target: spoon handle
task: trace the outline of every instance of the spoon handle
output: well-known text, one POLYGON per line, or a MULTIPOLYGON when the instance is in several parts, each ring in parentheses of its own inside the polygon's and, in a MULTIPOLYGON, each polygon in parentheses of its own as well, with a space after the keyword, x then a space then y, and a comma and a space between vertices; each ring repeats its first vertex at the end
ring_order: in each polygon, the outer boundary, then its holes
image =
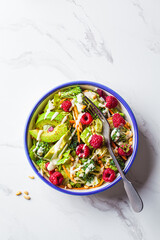
POLYGON ((132 183, 125 178, 123 178, 123 181, 125 190, 130 202, 132 207, 135 212, 140 212, 143 208, 143 203, 141 198, 133 186, 132 183))

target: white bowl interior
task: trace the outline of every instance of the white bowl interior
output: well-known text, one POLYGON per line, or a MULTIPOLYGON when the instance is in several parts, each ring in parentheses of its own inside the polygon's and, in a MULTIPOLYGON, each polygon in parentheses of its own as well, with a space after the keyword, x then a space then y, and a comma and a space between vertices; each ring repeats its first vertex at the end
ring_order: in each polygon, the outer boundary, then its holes
MULTIPOLYGON (((38 115, 39 114, 42 112, 47 103, 49 99, 52 99, 55 93, 63 89, 64 90, 65 88, 63 88, 53 92, 41 102, 34 112, 30 121, 28 128, 28 130, 33 129, 38 115)), ((127 120, 131 125, 133 133, 133 148, 134 150, 135 141, 134 134, 134 130, 132 121, 128 112, 125 107, 124 107, 122 103, 121 103, 119 107, 119 108, 125 115, 127 120)), ((82 192, 80 193, 87 192, 94 192, 96 188, 92 188, 94 189, 79 190, 71 189, 66 189, 66 191, 77 192, 82 192)), ((91 85, 78 85, 83 89, 85 89, 96 90, 97 88, 91 85)), ((27 143, 28 149, 30 149, 32 145, 32 139, 29 133, 27 135, 27 143)), ((99 187, 98 188, 99 190, 103 188, 108 185, 112 184, 113 182, 111 183, 106 183, 99 187)), ((130 156, 126 162, 125 167, 126 168, 130 161, 130 156)), ((102 91, 105 91, 107 95, 112 95, 104 90, 102 91)), ((48 178, 44 176, 44 178, 45 178, 47 179, 48 178)), ((68 86, 71 87, 72 85, 68 86)), ((118 173, 117 178, 119 175, 118 173)), ((65 87, 67 88, 69 87, 65 87)))

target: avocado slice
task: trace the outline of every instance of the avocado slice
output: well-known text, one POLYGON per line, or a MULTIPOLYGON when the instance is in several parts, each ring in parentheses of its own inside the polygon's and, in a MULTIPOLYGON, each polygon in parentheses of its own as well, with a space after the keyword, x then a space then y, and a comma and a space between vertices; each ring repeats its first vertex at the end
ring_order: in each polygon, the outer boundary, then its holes
POLYGON ((68 123, 70 122, 68 121, 72 119, 72 115, 70 113, 66 112, 59 112, 59 114, 52 120, 51 121, 53 114, 54 116, 55 112, 51 112, 47 115, 46 119, 45 117, 46 113, 44 113, 40 114, 37 120, 36 124, 36 128, 41 129, 43 129, 43 126, 46 125, 56 126, 60 124, 60 123, 67 114, 68 116, 68 117, 66 121, 66 123, 68 123))
POLYGON ((87 126, 81 134, 80 137, 83 142, 88 146, 91 148, 93 147, 89 144, 88 140, 92 134, 91 130, 91 126, 88 126, 88 128, 87 126))
POLYGON ((98 118, 94 120, 93 120, 92 124, 94 128, 96 133, 101 133, 102 131, 102 126, 103 128, 102 121, 98 118))
MULTIPOLYGON (((60 139, 68 130, 67 124, 59 124, 61 125, 57 125, 52 132, 44 131, 42 133, 40 139, 41 137, 41 141, 48 142, 54 142, 60 139)), ((29 132, 33 137, 37 139, 38 134, 39 130, 37 129, 33 129, 35 130, 29 130, 29 132)))
POLYGON ((68 130, 60 139, 55 145, 53 145, 46 155, 45 154, 44 158, 51 159, 54 153, 55 155, 56 158, 60 153, 64 147, 67 142, 68 144, 71 140, 69 142, 69 139, 71 135, 70 131, 68 130))

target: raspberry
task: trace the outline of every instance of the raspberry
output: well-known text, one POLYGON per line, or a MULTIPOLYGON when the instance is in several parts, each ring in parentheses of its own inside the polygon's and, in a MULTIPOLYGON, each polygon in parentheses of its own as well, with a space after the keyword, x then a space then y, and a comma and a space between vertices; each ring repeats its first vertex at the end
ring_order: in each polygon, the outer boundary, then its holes
POLYGON ((63 102, 61 105, 61 107, 65 112, 69 112, 72 105, 72 103, 68 100, 64 101, 63 102))
POLYGON ((115 108, 118 104, 118 100, 113 96, 107 96, 105 100, 106 100, 106 107, 110 108, 108 109, 115 108))
POLYGON ((105 101, 106 96, 105 92, 103 90, 99 89, 97 89, 97 92, 101 98, 102 97, 105 101))
POLYGON ((93 148, 97 148, 96 149, 101 147, 103 142, 103 137, 100 135, 95 134, 93 135, 92 136, 92 137, 89 143, 90 143, 90 144, 93 148))
POLYGON ((87 112, 83 114, 80 120, 80 122, 84 125, 89 125, 93 120, 93 119, 90 113, 87 112))
POLYGON ((53 173, 54 173, 55 170, 49 171, 47 168, 50 163, 51 162, 47 162, 45 165, 45 166, 47 170, 50 175, 53 173))
POLYGON ((111 182, 115 179, 116 175, 114 171, 115 170, 113 170, 109 168, 108 168, 104 170, 103 175, 103 180, 106 182, 111 182))
POLYGON ((76 154, 81 158, 85 158, 89 156, 90 155, 90 151, 89 147, 84 144, 81 144, 77 146, 76 150, 76 154))
POLYGON ((62 174, 61 173, 57 171, 57 172, 52 173, 49 178, 50 182, 55 185, 59 185, 57 186, 61 185, 61 184, 63 180, 64 179, 62 174))
POLYGON ((131 146, 126 144, 127 145, 122 145, 122 146, 118 148, 118 154, 121 156, 130 156, 132 154, 132 150, 133 151, 131 146))
POLYGON ((115 113, 113 116, 112 120, 113 122, 114 127, 117 128, 121 126, 124 126, 125 125, 125 121, 123 117, 118 113, 115 113))
POLYGON ((126 156, 126 154, 124 150, 120 147, 118 149, 118 154, 121 156, 126 156))

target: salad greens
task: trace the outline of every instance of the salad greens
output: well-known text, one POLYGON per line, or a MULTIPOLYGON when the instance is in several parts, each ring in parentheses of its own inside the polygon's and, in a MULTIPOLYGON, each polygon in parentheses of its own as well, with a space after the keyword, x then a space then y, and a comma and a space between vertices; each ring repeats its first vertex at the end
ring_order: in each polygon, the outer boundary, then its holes
POLYGON ((73 86, 55 92, 53 98, 48 101, 42 112, 38 115, 33 129, 29 130, 29 133, 32 138, 32 145, 29 151, 30 157, 41 174, 54 184, 52 175, 58 176, 62 176, 63 180, 61 184, 56 183, 60 187, 71 189, 87 189, 100 186, 105 183, 103 176, 105 169, 112 169, 117 175, 118 171, 110 155, 104 141, 103 141, 99 147, 95 147, 91 142, 92 136, 102 136, 103 140, 103 122, 98 118, 94 118, 91 114, 91 122, 85 125, 81 119, 87 111, 88 107, 84 104, 83 97, 85 94, 104 114, 110 124, 111 135, 111 139, 113 143, 113 150, 118 161, 122 169, 124 169, 127 158, 119 155, 117 149, 121 148, 125 151, 129 152, 133 141, 133 135, 128 122, 128 127, 125 125, 121 127, 114 127, 112 119, 114 113, 118 113, 125 119, 125 114, 117 107, 110 109, 106 108, 105 101, 96 91, 81 88, 78 86, 73 86))

